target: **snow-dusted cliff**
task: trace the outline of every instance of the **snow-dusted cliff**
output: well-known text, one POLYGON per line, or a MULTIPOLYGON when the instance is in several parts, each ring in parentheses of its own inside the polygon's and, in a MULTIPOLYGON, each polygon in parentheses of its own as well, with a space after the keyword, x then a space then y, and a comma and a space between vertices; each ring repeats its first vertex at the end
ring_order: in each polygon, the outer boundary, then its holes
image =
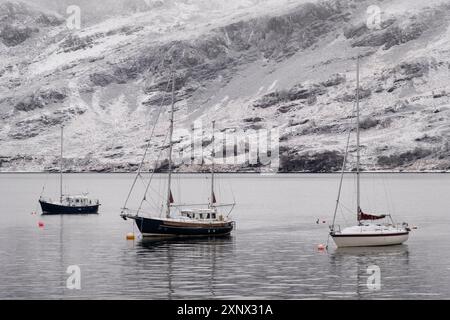
MULTIPOLYGON (((94 22, 79 30, 68 30, 63 13, 51 12, 36 5, 15 1, 0 1, 0 171, 29 170, 36 171, 52 169, 56 166, 59 147, 59 127, 64 123, 66 168, 75 171, 134 170, 144 150, 150 127, 166 90, 170 59, 175 59, 178 79, 176 90, 177 100, 176 125, 178 129, 189 129, 194 121, 202 120, 204 130, 208 130, 210 120, 215 119, 220 132, 228 129, 243 136, 248 129, 280 128, 280 171, 334 171, 340 167, 354 101, 356 55, 362 55, 361 90, 363 167, 368 170, 450 170, 450 5, 447 1, 373 0, 298 1, 290 0, 260 0, 234 1, 188 0, 146 1, 144 6, 136 0, 133 10, 94 22), (381 8, 381 24, 375 30, 366 27, 367 7, 375 4, 381 8)), ((150 157, 155 159, 167 129, 167 114, 165 110, 152 143, 150 157)), ((177 151, 190 149, 185 134, 175 138, 177 151)), ((178 170, 204 170, 201 165, 181 165, 178 170)), ((223 170, 248 170, 248 165, 239 164, 223 170)))

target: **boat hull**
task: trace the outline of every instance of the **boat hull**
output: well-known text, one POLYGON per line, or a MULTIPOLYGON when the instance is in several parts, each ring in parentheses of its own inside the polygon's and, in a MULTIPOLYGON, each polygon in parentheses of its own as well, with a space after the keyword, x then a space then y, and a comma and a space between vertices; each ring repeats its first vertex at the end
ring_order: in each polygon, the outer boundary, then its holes
POLYGON ((398 232, 400 233, 384 234, 331 234, 331 238, 332 237, 337 247, 363 247, 380 246, 384 246, 399 245, 407 241, 409 236, 409 232, 398 232))
POLYGON ((140 217, 129 217, 134 219, 137 226, 143 237, 204 237, 225 236, 230 234, 234 226, 233 222, 212 223, 210 224, 202 223, 180 222, 169 220, 140 217))
POLYGON ((52 214, 98 214, 99 204, 87 206, 70 206, 60 205, 43 201, 39 201, 43 214, 49 215, 52 214))

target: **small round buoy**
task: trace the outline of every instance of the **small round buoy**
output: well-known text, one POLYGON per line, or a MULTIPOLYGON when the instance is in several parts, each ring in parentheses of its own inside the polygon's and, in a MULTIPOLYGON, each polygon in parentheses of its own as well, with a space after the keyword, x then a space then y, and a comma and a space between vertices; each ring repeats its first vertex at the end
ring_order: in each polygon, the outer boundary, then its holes
POLYGON ((40 221, 38 223, 38 227, 43 228, 44 227, 44 223, 40 221))
POLYGON ((413 226, 413 227, 411 228, 415 230, 419 228, 417 226, 413 226))
POLYGON ((317 247, 318 250, 321 251, 325 250, 325 246, 323 244, 319 244, 317 247))
POLYGON ((135 236, 134 233, 127 233, 126 235, 126 239, 129 240, 135 240, 135 236))
POLYGON ((321 222, 324 224, 327 222, 324 220, 321 222))

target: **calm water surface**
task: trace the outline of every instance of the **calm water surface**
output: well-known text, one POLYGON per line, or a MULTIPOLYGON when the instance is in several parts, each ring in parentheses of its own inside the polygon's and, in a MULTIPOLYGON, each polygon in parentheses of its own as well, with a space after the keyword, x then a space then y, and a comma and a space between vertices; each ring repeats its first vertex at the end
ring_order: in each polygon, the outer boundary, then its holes
MULTIPOLYGON (((0 181, 0 299, 47 299, 101 298, 112 299, 305 299, 450 298, 450 174, 363 174, 363 206, 369 212, 393 212, 398 222, 406 221, 419 228, 413 231, 408 242, 401 246, 367 249, 336 249, 330 239, 330 251, 318 252, 317 244, 326 243, 328 226, 332 218, 338 181, 338 175, 224 175, 219 177, 221 189, 217 191, 225 200, 232 201, 234 195, 237 205, 232 215, 237 222, 237 228, 229 238, 182 241, 149 241, 138 238, 134 242, 125 240, 126 233, 135 231, 132 221, 124 221, 119 216, 121 207, 131 184, 132 174, 70 174, 65 176, 65 185, 72 192, 90 191, 90 195, 101 198, 102 206, 99 215, 79 216, 42 216, 36 202, 45 183, 45 195, 56 197, 58 188, 57 175, 33 174, 0 174, 0 181), (67 269, 71 264, 81 267, 81 290, 66 289, 67 269), (381 291, 369 291, 367 267, 376 264, 381 269, 381 291), (46 225, 42 228, 37 227, 39 220, 46 225)), ((173 189, 175 198, 180 202, 205 201, 208 194, 208 181, 205 175, 182 175, 175 178, 177 187, 173 189)), ((345 180, 343 197, 344 207, 339 211, 338 222, 342 224, 355 222, 350 210, 354 199, 354 180, 350 177, 345 180)))

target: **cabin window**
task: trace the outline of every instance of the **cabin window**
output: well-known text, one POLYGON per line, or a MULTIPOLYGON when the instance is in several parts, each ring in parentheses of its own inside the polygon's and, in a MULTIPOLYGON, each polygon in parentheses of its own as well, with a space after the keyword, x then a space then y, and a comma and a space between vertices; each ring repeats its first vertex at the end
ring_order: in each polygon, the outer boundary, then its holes
POLYGON ((210 214, 207 214, 207 219, 210 219, 210 214))

